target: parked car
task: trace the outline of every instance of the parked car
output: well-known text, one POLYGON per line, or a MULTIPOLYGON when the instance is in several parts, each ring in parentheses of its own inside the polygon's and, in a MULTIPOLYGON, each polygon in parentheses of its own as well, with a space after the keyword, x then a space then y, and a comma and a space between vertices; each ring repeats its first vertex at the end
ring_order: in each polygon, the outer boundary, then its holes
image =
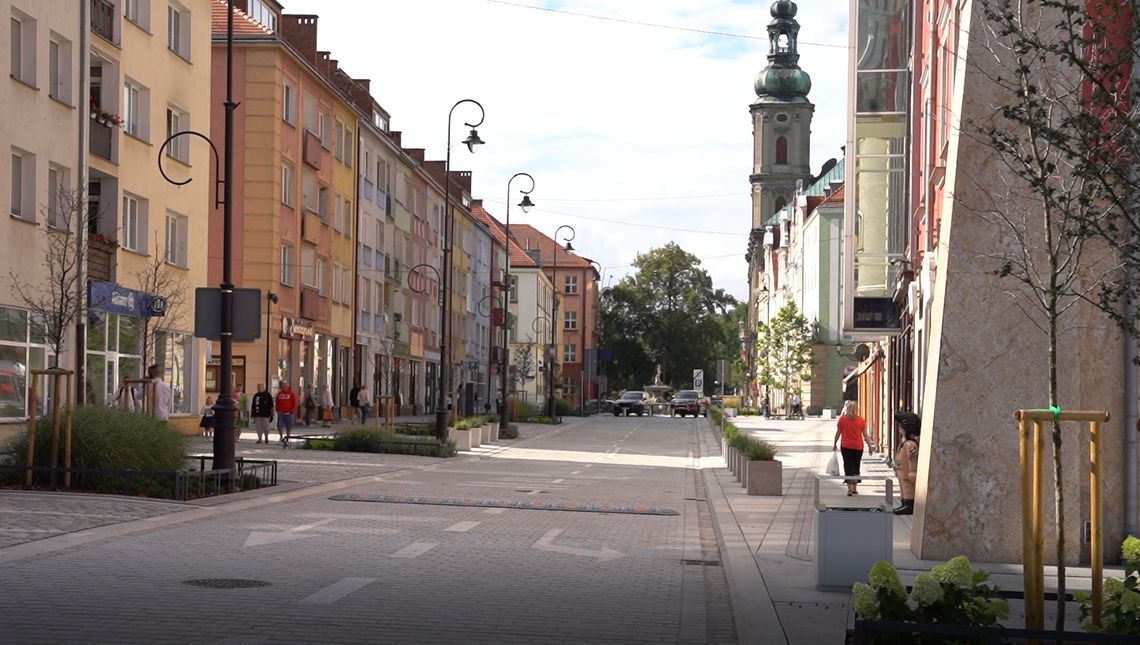
POLYGON ((671 410, 673 416, 685 416, 690 414, 695 417, 699 415, 707 417, 708 400, 701 396, 700 392, 693 390, 681 390, 675 395, 671 401, 671 410))
POLYGON ((614 403, 613 410, 613 414, 618 417, 624 413, 627 416, 632 413, 639 417, 649 411, 648 406, 648 396, 645 392, 639 391, 627 391, 614 403))

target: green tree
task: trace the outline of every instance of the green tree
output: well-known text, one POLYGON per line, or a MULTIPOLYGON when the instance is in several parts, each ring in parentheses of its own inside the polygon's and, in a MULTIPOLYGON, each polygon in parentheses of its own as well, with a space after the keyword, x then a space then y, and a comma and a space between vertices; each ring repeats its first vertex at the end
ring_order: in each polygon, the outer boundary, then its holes
MULTIPOLYGON (((814 326, 797 308, 792 301, 782 307, 769 323, 760 325, 757 342, 762 358, 758 367, 760 381, 770 388, 787 392, 799 392, 799 381, 814 378, 810 371, 815 363, 812 353, 815 334, 814 326)), ((785 407, 789 405, 785 397, 785 407)))
POLYGON ((607 371, 612 389, 637 389, 652 379, 656 365, 661 365, 663 381, 676 387, 691 386, 692 369, 704 369, 707 376, 715 374, 715 359, 731 357, 720 354, 734 341, 736 333, 725 323, 737 301, 722 289, 716 289, 697 257, 686 252, 673 242, 637 256, 632 264, 638 271, 602 293, 599 317, 599 333, 601 346, 612 350, 613 360, 607 371))

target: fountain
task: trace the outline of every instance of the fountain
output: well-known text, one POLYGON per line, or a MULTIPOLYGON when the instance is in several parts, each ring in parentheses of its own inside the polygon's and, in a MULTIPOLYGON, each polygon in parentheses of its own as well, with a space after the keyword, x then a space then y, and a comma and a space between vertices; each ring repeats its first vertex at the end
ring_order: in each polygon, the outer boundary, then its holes
POLYGON ((671 386, 662 383, 661 374, 661 368, 659 364, 656 369, 656 372, 653 384, 643 386, 643 390, 648 394, 649 398, 648 404, 651 411, 657 411, 653 408, 667 405, 667 401, 663 400, 663 394, 671 389, 671 386))

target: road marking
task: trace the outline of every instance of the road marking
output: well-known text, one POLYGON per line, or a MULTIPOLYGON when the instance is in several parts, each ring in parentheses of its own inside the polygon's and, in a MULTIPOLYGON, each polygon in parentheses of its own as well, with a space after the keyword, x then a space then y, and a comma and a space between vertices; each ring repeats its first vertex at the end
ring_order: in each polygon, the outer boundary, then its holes
POLYGON ((592 550, 574 547, 553 545, 553 540, 562 533, 562 529, 555 528, 548 531, 532 545, 533 549, 544 551, 595 558, 601 561, 613 560, 625 556, 625 554, 604 546, 601 550, 592 550))
POLYGON ((216 642, 212 645, 259 645, 268 640, 269 636, 232 636, 216 642))
POLYGON ((444 529, 445 532, 465 532, 479 525, 482 522, 474 521, 463 521, 465 522, 460 522, 444 529))
POLYGON ((425 553, 439 544, 437 543, 414 543, 391 555, 392 558, 402 558, 407 559, 414 558, 425 553))
POLYGON ((545 491, 539 489, 535 489, 525 493, 529 496, 532 496, 537 495, 545 491))
POLYGON ((593 464, 588 464, 584 466, 584 468, 588 468, 592 467, 593 464))
POLYGON ((551 482, 556 484, 564 481, 564 479, 556 479, 551 482))
POLYGON ((280 532, 251 532, 242 548, 288 541, 309 537, 311 535, 301 535, 298 533, 335 521, 335 518, 329 518, 312 523, 296 527, 280 532))
POLYGON ((300 601, 303 604, 310 604, 329 605, 344 597, 377 580, 377 578, 349 577, 315 593, 300 601))
POLYGON ((485 513, 490 514, 500 514, 504 513, 508 509, 502 508, 492 508, 484 511, 485 513))
POLYGON ((581 471, 575 471, 570 474, 572 475, 576 475, 580 474, 581 471))

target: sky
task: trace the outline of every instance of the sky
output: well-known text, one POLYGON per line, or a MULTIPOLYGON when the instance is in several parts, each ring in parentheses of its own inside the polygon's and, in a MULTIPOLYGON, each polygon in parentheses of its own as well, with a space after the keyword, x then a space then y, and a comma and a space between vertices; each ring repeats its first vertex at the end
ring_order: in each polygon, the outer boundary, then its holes
MULTIPOLYGON (((510 176, 524 171, 535 177, 534 208, 525 216, 517 206, 528 183, 521 177, 512 184, 510 220, 532 225, 552 237, 563 224, 573 228, 575 252, 602 264, 604 287, 632 272, 635 256, 673 241, 699 259, 717 287, 743 300, 747 291, 746 247, 751 220, 752 123, 748 108, 754 99, 753 78, 767 63, 766 27, 771 20, 770 1, 688 0, 282 0, 287 14, 318 14, 318 44, 353 78, 372 80, 372 94, 391 115, 391 129, 402 131, 404 147, 426 149, 427 159, 445 159, 449 111, 458 100, 474 99, 484 107, 485 119, 478 132, 486 144, 473 156, 460 144, 480 111, 470 103, 457 107, 451 124, 452 169, 473 172, 473 197, 502 222, 510 176)), ((809 99, 816 105, 812 131, 811 167, 816 174, 827 159, 840 156, 846 135, 847 0, 806 0, 799 2, 801 67, 813 78, 809 99)))

